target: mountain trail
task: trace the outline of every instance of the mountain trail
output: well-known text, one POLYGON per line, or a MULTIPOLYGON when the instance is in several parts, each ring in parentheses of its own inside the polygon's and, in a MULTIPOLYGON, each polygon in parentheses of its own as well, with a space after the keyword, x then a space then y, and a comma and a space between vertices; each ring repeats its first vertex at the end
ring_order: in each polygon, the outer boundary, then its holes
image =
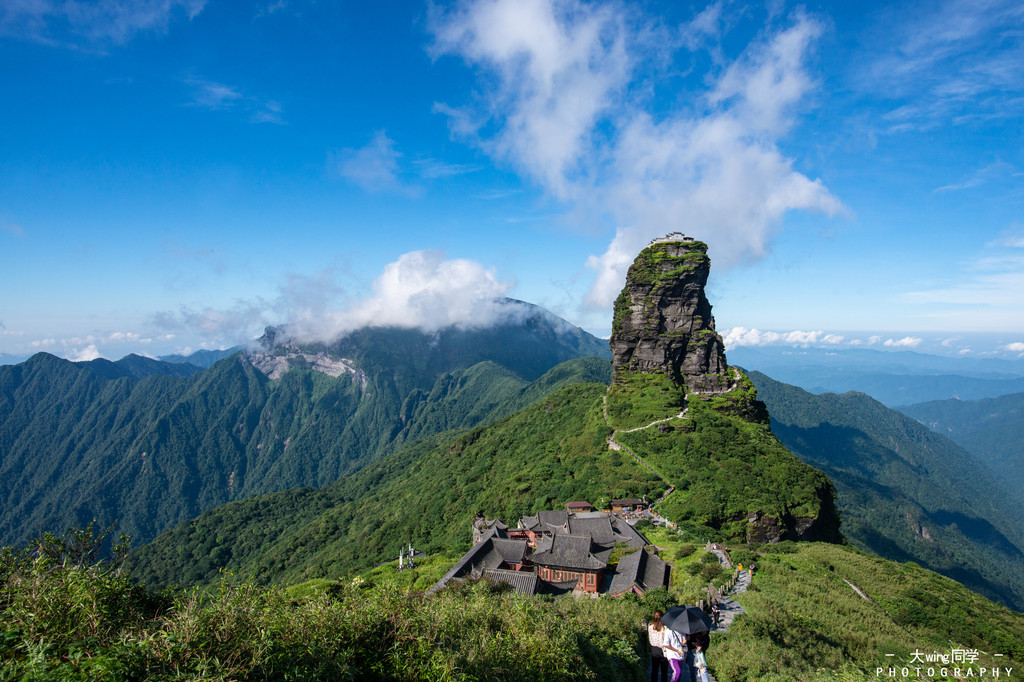
MULTIPOLYGON (((616 441, 615 438, 620 431, 614 429, 612 434, 608 438, 609 449, 617 451, 624 451, 630 454, 638 464, 645 468, 653 474, 667 486, 665 493, 651 505, 651 509, 663 501, 676 489, 673 485, 643 459, 627 446, 616 441)), ((687 410, 685 409, 678 415, 655 421, 645 426, 622 431, 626 433, 649 428, 657 424, 684 417, 687 410)), ((611 427, 607 407, 607 396, 602 396, 603 404, 603 415, 607 426, 611 427)))

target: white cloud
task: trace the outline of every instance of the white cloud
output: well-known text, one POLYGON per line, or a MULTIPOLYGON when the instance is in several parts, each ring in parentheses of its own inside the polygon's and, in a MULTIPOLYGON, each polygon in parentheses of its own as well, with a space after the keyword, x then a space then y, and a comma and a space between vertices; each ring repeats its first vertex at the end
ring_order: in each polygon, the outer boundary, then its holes
POLYGON ((249 341, 269 325, 283 325, 288 336, 305 341, 330 341, 347 332, 366 326, 388 326, 419 329, 430 332, 447 327, 481 328, 514 318, 524 312, 520 306, 511 306, 501 300, 513 283, 500 281, 495 272, 474 261, 463 259, 446 259, 440 251, 412 251, 387 264, 372 284, 372 293, 364 298, 344 303, 344 293, 334 281, 334 272, 326 270, 314 277, 289 276, 275 300, 241 301, 229 309, 182 309, 175 313, 161 313, 153 318, 152 324, 160 330, 198 334, 206 345, 232 345, 249 341))
POLYGON ((736 327, 725 332, 723 338, 727 349, 744 346, 761 346, 784 345, 796 346, 827 345, 833 346, 842 343, 846 337, 822 331, 807 331, 797 330, 785 332, 765 331, 736 327))
POLYGON ((875 345, 881 342, 881 336, 877 335, 872 335, 874 336, 869 337, 868 341, 869 345, 875 345))
MULTIPOLYGON (((807 51, 823 30, 819 23, 798 13, 788 27, 767 34, 711 80, 708 91, 655 118, 643 108, 649 93, 641 65, 659 56, 667 47, 651 44, 652 28, 631 25, 617 6, 566 0, 477 0, 435 20, 436 52, 455 54, 484 71, 483 100, 474 108, 437 107, 453 116, 453 133, 472 139, 493 157, 507 162, 583 215, 610 215, 618 225, 607 251, 586 261, 597 275, 585 302, 591 308, 607 308, 620 289, 627 267, 650 238, 684 228, 710 243, 717 266, 729 266, 746 258, 763 256, 771 236, 788 210, 809 209, 835 214, 844 208, 822 183, 792 170, 793 161, 781 154, 776 142, 791 129, 795 108, 813 84, 802 65, 807 51)), ((713 11, 688 28, 690 37, 716 31, 713 11)))
MULTIPOLYGON (((434 20, 437 53, 455 53, 494 72, 498 77, 495 87, 486 95, 485 109, 500 122, 500 129, 493 137, 477 139, 488 152, 522 169, 562 200, 576 192, 575 179, 587 154, 598 115, 612 105, 615 94, 626 85, 631 66, 622 19, 608 6, 546 0, 482 0, 463 4, 459 9, 434 20)), ((487 117, 461 113, 453 120, 461 133, 476 132, 487 117)), ((441 105, 442 111, 455 112, 452 108, 441 105)))
POLYGON ((1001 161, 997 161, 969 174, 959 182, 939 187, 932 192, 939 193, 960 191, 980 186, 985 184, 1021 175, 1013 165, 1001 161))
POLYGON ((914 348, 920 345, 923 341, 923 339, 919 337, 914 337, 908 336, 901 339, 888 339, 884 342, 884 346, 888 347, 907 348, 914 348))
POLYGON ((90 361, 102 357, 95 344, 90 344, 82 348, 75 349, 68 353, 68 359, 74 361, 90 361))
POLYGON ((1003 350, 1014 352, 1020 352, 1024 353, 1024 342, 1013 342, 1002 347, 1003 350))
POLYGON ((81 39, 94 45, 123 44, 139 33, 154 32, 165 33, 174 17, 182 15, 191 20, 201 12, 207 0, 134 0, 127 2, 120 0, 93 0, 86 2, 75 0, 11 0, 0 3, 0 35, 9 35, 44 43, 72 47, 81 39))
POLYGON ((365 326, 396 326, 434 331, 449 326, 476 328, 491 326, 506 314, 507 310, 499 301, 511 287, 512 282, 499 282, 493 269, 487 269, 478 263, 463 259, 445 260, 443 254, 437 251, 415 251, 403 255, 396 261, 387 265, 373 284, 373 295, 349 309, 336 315, 337 331, 344 331, 365 326))
POLYGON ((25 231, 22 226, 12 222, 7 221, 0 217, 0 230, 4 231, 17 238, 23 238, 25 235, 25 231))
POLYGON ((397 150, 393 141, 382 130, 376 132, 368 144, 360 149, 345 149, 329 155, 328 164, 331 171, 357 185, 368 192, 393 191, 409 191, 400 177, 399 159, 402 155, 397 150))

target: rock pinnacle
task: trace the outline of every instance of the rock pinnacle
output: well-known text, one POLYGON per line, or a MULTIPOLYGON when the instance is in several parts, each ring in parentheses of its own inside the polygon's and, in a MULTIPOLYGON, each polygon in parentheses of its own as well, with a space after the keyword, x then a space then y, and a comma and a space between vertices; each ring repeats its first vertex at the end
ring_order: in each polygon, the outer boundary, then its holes
POLYGON ((615 303, 610 345, 613 356, 613 383, 622 384, 633 374, 663 374, 688 393, 714 394, 729 391, 729 374, 722 339, 716 331, 710 305, 704 290, 711 269, 706 244, 675 233, 655 240, 638 255, 627 274, 625 285, 615 303))

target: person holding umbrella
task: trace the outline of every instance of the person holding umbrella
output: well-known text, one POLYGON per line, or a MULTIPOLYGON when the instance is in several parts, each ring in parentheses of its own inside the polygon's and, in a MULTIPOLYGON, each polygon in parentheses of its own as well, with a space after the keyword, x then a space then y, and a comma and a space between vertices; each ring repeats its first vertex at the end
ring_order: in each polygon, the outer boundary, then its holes
MULTIPOLYGON (((709 632, 711 625, 710 620, 703 610, 695 606, 676 606, 668 609, 662 617, 662 621, 670 630, 684 636, 682 640, 684 647, 680 647, 681 658, 685 661, 685 682, 694 682, 694 670, 691 664, 693 659, 689 648, 684 646, 689 639, 691 643, 699 638, 703 639, 705 633, 709 632)), ((666 656, 670 655, 666 647, 666 656)), ((669 664, 673 664, 671 658, 669 664)))

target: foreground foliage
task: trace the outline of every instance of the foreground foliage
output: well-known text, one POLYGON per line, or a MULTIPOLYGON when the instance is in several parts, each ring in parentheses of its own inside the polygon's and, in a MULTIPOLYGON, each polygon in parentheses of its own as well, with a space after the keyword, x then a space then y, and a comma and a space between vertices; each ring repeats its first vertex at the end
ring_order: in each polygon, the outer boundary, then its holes
MULTIPOLYGON (((287 588, 260 586, 225 576, 217 588, 181 590, 154 596, 132 582, 129 572, 117 562, 92 563, 88 532, 47 539, 28 550, 0 552, 0 680, 644 680, 648 656, 641 619, 678 601, 713 558, 687 542, 662 530, 652 534, 665 553, 676 556, 679 585, 623 599, 523 598, 504 586, 485 581, 456 584, 428 598, 413 586, 428 583, 451 557, 427 557, 415 571, 395 572, 393 563, 373 569, 356 581, 318 580, 287 588)), ((726 633, 713 633, 707 659, 719 682, 878 679, 877 668, 910 663, 914 652, 948 652, 954 648, 976 650, 980 660, 960 667, 976 679, 981 665, 1019 669, 1024 658, 1024 617, 914 564, 898 564, 830 543, 784 543, 733 549, 733 559, 757 563, 753 584, 739 599, 746 609, 726 633)))
POLYGON ((460 585, 428 599, 388 581, 374 585, 330 583, 325 589, 287 590, 225 580, 212 592, 193 589, 154 597, 131 583, 127 571, 108 564, 95 565, 6 550, 0 559, 3 590, 0 600, 0 680, 506 680, 642 680, 646 663, 640 619, 646 608, 638 601, 521 599, 504 586, 484 582, 460 585))

